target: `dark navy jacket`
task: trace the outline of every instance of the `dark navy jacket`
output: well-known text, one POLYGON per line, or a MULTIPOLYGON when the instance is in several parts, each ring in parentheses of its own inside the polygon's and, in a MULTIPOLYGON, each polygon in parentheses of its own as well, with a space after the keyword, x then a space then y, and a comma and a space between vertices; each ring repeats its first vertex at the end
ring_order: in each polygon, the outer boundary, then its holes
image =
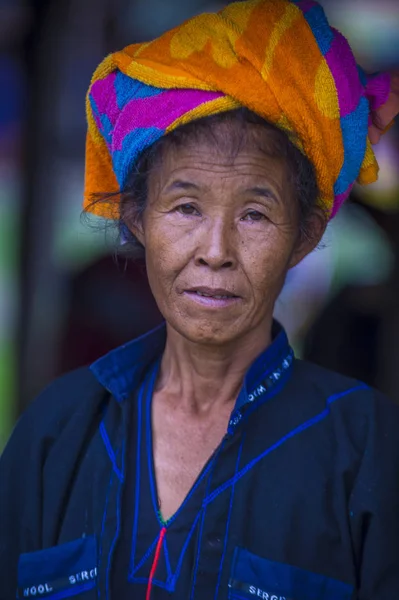
POLYGON ((276 331, 273 343, 250 367, 225 436, 175 517, 165 524, 157 514, 148 438, 151 432, 146 415, 157 364, 166 340, 163 328, 118 349, 89 368, 80 369, 56 381, 33 403, 19 421, 0 461, 0 599, 20 597, 59 600, 64 598, 118 600, 169 600, 246 600, 259 597, 268 600, 399 600, 399 408, 367 386, 293 358, 284 331, 276 331))

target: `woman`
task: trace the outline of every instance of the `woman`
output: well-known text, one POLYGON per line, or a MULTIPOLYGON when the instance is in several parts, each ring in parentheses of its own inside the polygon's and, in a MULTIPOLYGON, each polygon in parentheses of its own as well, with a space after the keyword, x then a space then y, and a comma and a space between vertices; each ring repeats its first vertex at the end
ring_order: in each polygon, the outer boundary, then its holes
POLYGON ((398 110, 395 79, 383 74, 370 79, 357 67, 346 41, 328 25, 322 10, 316 3, 280 0, 253 0, 228 6, 219 15, 200 15, 151 43, 132 46, 105 59, 96 72, 89 90, 85 209, 118 221, 125 241, 143 248, 149 281, 166 325, 52 384, 19 421, 1 461, 0 572, 2 597, 38 598, 187 599, 393 600, 399 596, 399 410, 367 386, 295 359, 283 329, 273 321, 273 307, 288 271, 318 244, 328 220, 345 200, 355 180, 366 183, 376 179, 377 167, 371 146, 398 110))

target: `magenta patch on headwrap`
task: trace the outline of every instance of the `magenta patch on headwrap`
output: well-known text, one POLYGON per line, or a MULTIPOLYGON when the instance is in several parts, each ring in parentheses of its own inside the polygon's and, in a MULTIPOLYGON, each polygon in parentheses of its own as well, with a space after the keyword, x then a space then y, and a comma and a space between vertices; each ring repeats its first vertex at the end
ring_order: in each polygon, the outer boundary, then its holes
POLYGON ((337 90, 341 117, 345 117, 355 110, 359 103, 360 99, 364 94, 364 89, 360 81, 356 63, 348 42, 342 34, 335 29, 331 28, 334 33, 334 39, 330 49, 326 54, 325 58, 333 76, 337 90))
POLYGON ((318 6, 318 3, 313 0, 303 0, 296 2, 296 4, 301 11, 305 14, 310 10, 316 6, 318 6))
POLYGON ((341 207, 343 203, 347 200, 354 186, 353 182, 346 191, 340 194, 335 196, 334 204, 332 209, 331 218, 333 218, 337 213, 341 207))
POLYGON ((112 72, 104 79, 99 80, 94 83, 91 89, 91 95, 95 100, 96 106, 100 115, 106 115, 113 126, 115 125, 120 113, 120 109, 118 106, 115 87, 116 72, 112 72))
POLYGON ((373 111, 377 110, 388 101, 389 94, 390 92, 391 78, 389 73, 378 73, 380 74, 372 75, 367 77, 366 94, 369 101, 371 110, 373 111))
POLYGON ((190 111, 203 104, 224 96, 224 94, 219 92, 210 92, 198 90, 184 89, 167 90, 158 95, 151 97, 135 99, 128 102, 120 114, 113 133, 113 151, 117 151, 122 149, 123 142, 126 136, 136 129, 149 128, 157 128, 161 130, 165 130, 175 121, 190 111))

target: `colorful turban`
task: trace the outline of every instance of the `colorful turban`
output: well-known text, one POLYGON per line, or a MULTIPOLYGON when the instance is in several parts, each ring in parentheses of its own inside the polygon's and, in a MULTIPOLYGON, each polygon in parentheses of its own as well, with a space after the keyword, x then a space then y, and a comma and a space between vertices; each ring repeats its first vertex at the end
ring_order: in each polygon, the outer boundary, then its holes
POLYGON ((349 194, 355 182, 366 184, 377 180, 378 166, 367 134, 372 113, 387 101, 390 89, 389 74, 367 76, 357 64, 346 39, 329 25, 321 5, 311 0, 248 0, 231 4, 218 13, 205 14, 195 17, 151 42, 131 45, 107 57, 95 71, 87 97, 88 134, 86 148, 85 209, 104 217, 118 218, 118 199, 111 206, 91 203, 98 195, 121 191, 140 154, 160 138, 182 125, 197 119, 244 106, 288 133, 293 141, 314 165, 320 192, 320 203, 332 218, 349 194))

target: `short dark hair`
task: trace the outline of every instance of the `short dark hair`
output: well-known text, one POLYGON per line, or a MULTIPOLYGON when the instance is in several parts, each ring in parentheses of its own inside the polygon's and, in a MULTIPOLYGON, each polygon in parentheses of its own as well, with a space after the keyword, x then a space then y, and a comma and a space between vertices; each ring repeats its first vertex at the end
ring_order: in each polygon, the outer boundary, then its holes
MULTIPOLYGON (((218 145, 220 141, 214 133, 218 125, 224 123, 241 123, 243 127, 241 131, 241 140, 243 139, 242 132, 247 124, 260 126, 272 134, 272 155, 284 157, 293 192, 299 207, 299 223, 301 236, 312 238, 309 218, 319 202, 319 190, 316 179, 315 168, 308 158, 302 153, 285 132, 245 107, 198 119, 177 128, 172 132, 161 138, 141 154, 130 174, 124 189, 116 194, 103 194, 93 199, 93 204, 102 203, 114 203, 119 199, 119 216, 115 221, 126 250, 134 256, 139 258, 143 253, 143 248, 128 226, 129 223, 137 222, 142 216, 146 207, 148 191, 148 178, 150 173, 159 162, 164 152, 173 147, 181 146, 201 137, 213 137, 218 145)), ((236 147, 229 150, 238 153, 240 144, 240 135, 238 131, 236 147)))

